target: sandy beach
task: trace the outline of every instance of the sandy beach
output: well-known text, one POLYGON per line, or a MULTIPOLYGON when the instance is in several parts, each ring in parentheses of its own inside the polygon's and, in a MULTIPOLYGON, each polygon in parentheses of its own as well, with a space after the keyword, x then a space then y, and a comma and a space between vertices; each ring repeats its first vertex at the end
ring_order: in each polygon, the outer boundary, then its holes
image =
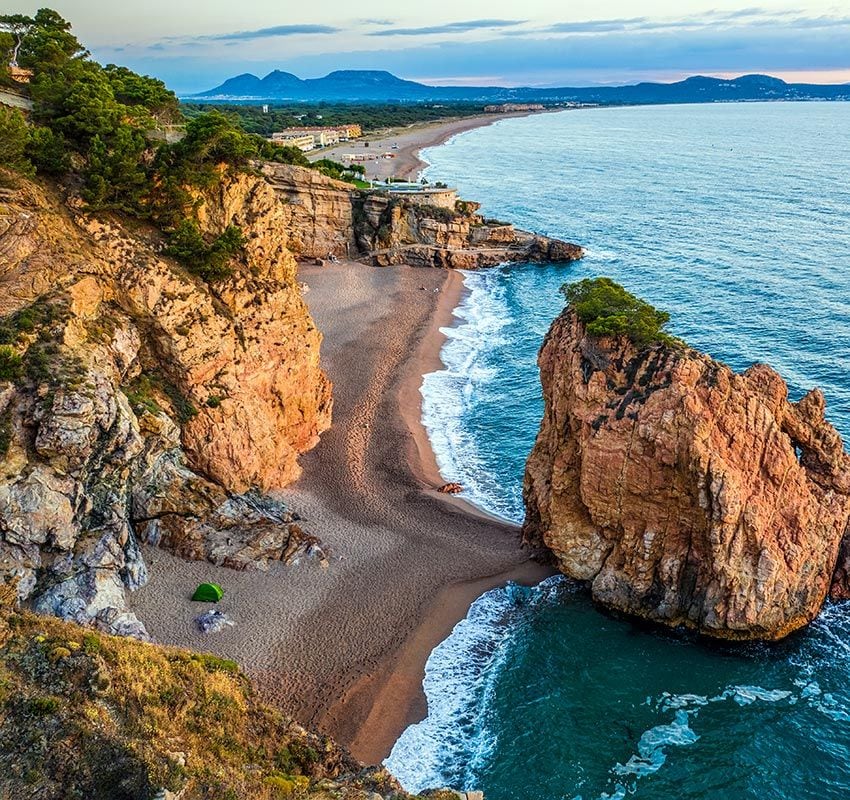
POLYGON ((361 140, 349 142, 308 155, 311 161, 325 158, 345 163, 349 163, 343 158, 346 154, 369 155, 370 159, 360 163, 365 167, 367 179, 382 180, 391 177, 413 181, 428 164, 419 157, 423 149, 441 145, 457 134, 494 124, 505 119, 528 116, 533 113, 548 113, 544 112, 519 112, 501 114, 496 113, 429 123, 423 123, 364 136, 361 140), (389 154, 393 158, 384 158, 389 154))
POLYGON ((460 273, 402 267, 380 269, 349 262, 321 267, 303 266, 299 277, 310 287, 305 299, 324 338, 322 361, 335 386, 335 422, 316 448, 302 459, 305 474, 283 496, 304 518, 303 526, 323 540, 333 553, 327 569, 312 561, 292 566, 275 565, 267 572, 236 572, 202 563, 186 562, 157 549, 145 549, 152 580, 132 597, 133 607, 158 642, 211 651, 238 661, 257 682, 262 694, 301 721, 339 738, 361 760, 375 764, 384 758, 405 726, 424 717, 423 668, 429 653, 465 615, 471 602, 486 590, 512 580, 532 584, 551 574, 520 549, 517 529, 434 490, 443 482, 419 419, 421 374, 439 366, 440 327, 449 323, 463 287, 460 273), (218 636, 203 636, 192 623, 201 608, 187 599, 201 580, 218 581, 226 591, 221 606, 237 624, 218 636))

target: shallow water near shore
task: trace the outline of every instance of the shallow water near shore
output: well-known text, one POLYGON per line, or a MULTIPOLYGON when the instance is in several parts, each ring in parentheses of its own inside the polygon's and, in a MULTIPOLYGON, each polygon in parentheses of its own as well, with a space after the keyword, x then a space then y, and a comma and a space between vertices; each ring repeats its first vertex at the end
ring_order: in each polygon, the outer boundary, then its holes
MULTIPOLYGON (((722 105, 593 110, 512 120, 465 134, 426 154, 429 178, 458 185, 462 196, 485 199, 484 214, 585 245, 589 255, 580 265, 505 267, 464 276, 467 290, 442 352, 445 369, 424 378, 423 415, 444 478, 461 481, 472 501, 513 520, 522 519, 521 474, 543 412, 535 356, 549 324, 563 306, 558 290, 563 282, 604 273, 672 315, 671 331, 738 370, 766 360, 786 379, 793 400, 815 385, 825 391, 828 416, 847 440, 850 432, 850 104, 722 105)), ((850 606, 829 607, 807 631, 775 646, 717 647, 605 617, 564 579, 554 578, 537 587, 497 589, 480 598, 450 638, 433 652, 426 671, 429 717, 403 734, 388 762, 408 789, 439 785, 483 789, 489 800, 564 798, 839 798, 850 794, 850 606)))

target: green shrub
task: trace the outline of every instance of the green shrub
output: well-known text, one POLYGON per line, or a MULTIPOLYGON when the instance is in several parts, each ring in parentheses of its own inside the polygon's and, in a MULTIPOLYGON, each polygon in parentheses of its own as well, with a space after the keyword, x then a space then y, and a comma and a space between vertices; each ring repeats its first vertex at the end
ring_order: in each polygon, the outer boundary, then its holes
POLYGON ((23 375, 23 362, 22 358, 13 348, 8 345, 0 345, 0 381, 6 381, 15 382, 23 375))
POLYGON ((287 798, 305 793, 309 787, 309 779, 302 776, 272 775, 265 778, 263 782, 271 791, 275 798, 287 798))
POLYGON ((142 195, 147 187, 148 177, 142 163, 142 157, 147 144, 142 133, 127 125, 119 125, 115 131, 106 137, 94 136, 88 154, 88 160, 83 172, 84 186, 81 193, 91 209, 96 210, 109 209, 122 210, 128 213, 140 212, 142 195))
POLYGON ((207 672, 223 672, 234 675, 239 674, 240 669, 238 664, 234 661, 216 656, 208 653, 192 653, 192 660, 199 662, 207 672))
POLYGON ((166 253, 183 263, 189 271, 210 283, 225 279, 232 274, 230 261, 244 247, 244 238, 239 227, 231 224, 217 237, 208 243, 201 232, 198 223, 192 219, 185 219, 179 223, 169 236, 169 242, 166 253))
POLYGON ((26 150, 26 154, 39 173, 57 176, 65 175, 71 169, 71 159, 68 145, 63 136, 44 126, 32 126, 30 130, 26 150))
POLYGON ((60 709, 60 702, 56 697, 40 696, 29 699, 29 711, 34 715, 41 716, 46 716, 54 714, 60 709))
POLYGON ((563 285, 561 290, 570 306, 585 325, 588 334, 595 336, 627 336, 632 342, 641 347, 657 344, 675 344, 680 342, 664 330, 669 321, 669 314, 659 310, 633 295, 609 278, 600 277, 563 285))
POLYGON ((144 410, 152 414, 157 415, 162 411, 154 396, 154 392, 158 385, 151 377, 144 373, 140 373, 128 386, 122 386, 122 390, 127 398, 131 406, 135 411, 140 412, 144 410))
POLYGON ((135 411, 145 410, 153 414, 161 413, 162 409, 155 397, 157 392, 167 397, 171 404, 175 415, 180 423, 185 423, 198 414, 197 408, 183 395, 180 389, 160 374, 152 374, 142 373, 128 385, 122 386, 122 390, 135 411))

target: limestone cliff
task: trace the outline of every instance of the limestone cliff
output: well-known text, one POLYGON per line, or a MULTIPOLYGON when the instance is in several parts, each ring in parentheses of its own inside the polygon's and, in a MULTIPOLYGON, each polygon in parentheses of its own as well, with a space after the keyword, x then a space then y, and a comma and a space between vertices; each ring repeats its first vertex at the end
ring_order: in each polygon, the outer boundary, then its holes
POLYGON ((359 255, 355 234, 352 200, 354 193, 352 185, 331 179, 314 170, 289 165, 268 163, 262 167, 263 173, 281 200, 285 216, 285 229, 288 233, 287 247, 297 256, 304 258, 327 258, 330 254, 346 258, 353 258, 359 255))
MULTIPOLYGON (((797 403, 789 402, 786 384, 771 368, 759 364, 740 374, 694 350, 665 345, 639 349, 625 337, 593 337, 569 308, 553 324, 538 356, 546 408, 537 441, 527 463, 524 492, 527 512, 523 533, 527 541, 548 547, 563 573, 591 584, 593 597, 606 607, 672 626, 686 626, 716 637, 735 639, 777 639, 810 622, 827 596, 850 515, 850 460, 836 431, 824 418, 824 396, 815 389, 797 403)), ((847 589, 846 571, 836 576, 835 595, 847 589)))
POLYGON ((17 578, 19 595, 37 609, 114 631, 144 635, 144 628, 126 610, 123 590, 143 584, 147 574, 137 546, 139 538, 168 546, 181 554, 241 568, 264 565, 311 543, 284 507, 249 491, 283 487, 298 475, 297 455, 313 446, 331 419, 330 385, 319 367, 320 336, 307 311, 296 280, 296 262, 287 247, 283 205, 262 177, 230 176, 198 199, 201 227, 215 234, 233 222, 241 228, 247 243, 231 277, 212 288, 163 255, 160 237, 150 228, 86 216, 46 187, 28 181, 0 196, 0 297, 3 310, 0 397, 3 482, 0 486, 0 578, 17 578))
POLYGON ((580 259, 584 252, 579 246, 522 231, 509 224, 487 220, 477 213, 478 204, 460 200, 454 208, 437 207, 417 200, 415 195, 406 197, 379 191, 361 191, 307 169, 285 165, 266 164, 263 173, 283 201, 287 216, 287 227, 291 231, 288 246, 296 255, 307 258, 324 258, 331 255, 359 260, 379 266, 406 264, 419 267, 474 269, 510 262, 566 262, 580 259))

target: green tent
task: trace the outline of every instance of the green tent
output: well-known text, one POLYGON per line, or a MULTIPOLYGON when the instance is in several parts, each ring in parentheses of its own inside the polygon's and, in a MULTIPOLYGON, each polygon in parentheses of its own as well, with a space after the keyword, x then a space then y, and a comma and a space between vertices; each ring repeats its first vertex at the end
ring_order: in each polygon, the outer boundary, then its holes
POLYGON ((216 603, 222 599, 223 595, 223 590, 219 585, 212 583, 201 583, 195 591, 191 599, 194 601, 210 602, 216 603))

